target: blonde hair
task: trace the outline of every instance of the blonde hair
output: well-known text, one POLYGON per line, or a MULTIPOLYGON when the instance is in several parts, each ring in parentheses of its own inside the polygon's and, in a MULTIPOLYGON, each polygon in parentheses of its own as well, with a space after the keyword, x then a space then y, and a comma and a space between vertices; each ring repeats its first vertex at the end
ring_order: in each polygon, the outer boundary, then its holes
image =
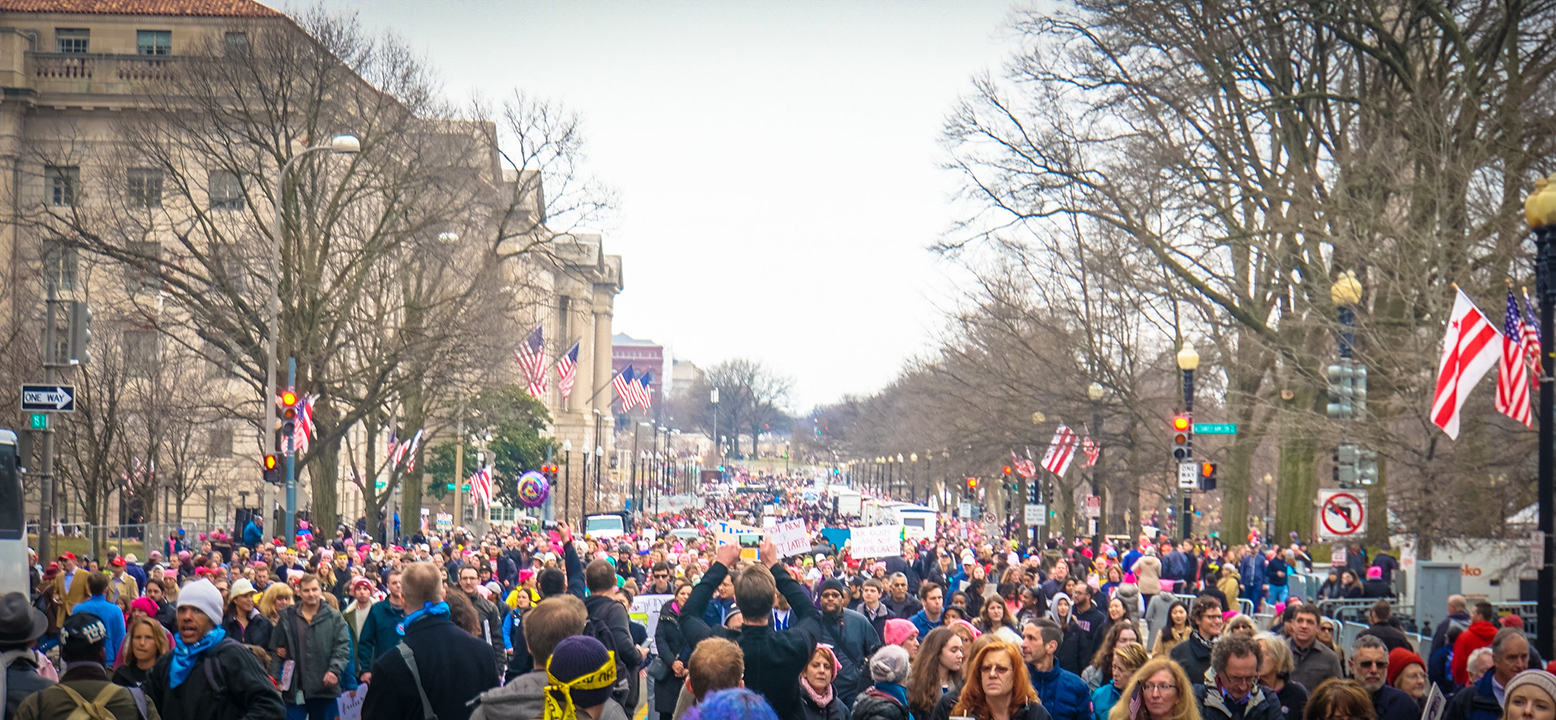
MULTIPOLYGON (((1200 720, 1201 716, 1193 695, 1193 687, 1184 671, 1177 663, 1166 657, 1156 657, 1138 668, 1109 714, 1108 720, 1144 720, 1130 716, 1129 707, 1136 692, 1143 692, 1140 686, 1158 673, 1164 671, 1170 672, 1176 687, 1175 700, 1165 720, 1200 720)), ((1142 715, 1147 714, 1142 703, 1141 710, 1142 715)))
POLYGON ((153 660, 168 652, 169 648, 167 635, 167 631, 156 621, 148 617, 141 617, 131 622, 126 633, 125 640, 124 661, 128 664, 134 665, 137 661, 134 654, 133 638, 135 629, 143 625, 149 627, 155 646, 155 654, 153 660))
POLYGON ((279 620, 279 611, 276 607, 277 600, 283 598, 290 600, 294 600, 294 595, 290 587, 283 583, 271 583, 260 596, 257 606, 261 613, 273 622, 279 620))

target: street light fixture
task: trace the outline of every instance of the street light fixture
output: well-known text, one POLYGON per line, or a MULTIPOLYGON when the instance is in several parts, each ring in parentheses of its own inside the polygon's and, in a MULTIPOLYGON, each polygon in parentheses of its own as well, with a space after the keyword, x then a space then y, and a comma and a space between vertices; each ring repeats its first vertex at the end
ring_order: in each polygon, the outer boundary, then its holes
MULTIPOLYGON (((1547 345, 1542 350, 1542 364, 1539 376, 1540 387, 1538 465, 1538 529, 1541 535, 1542 561, 1538 569, 1537 592, 1537 646, 1542 656, 1549 657, 1556 653, 1556 569, 1556 493, 1556 434, 1556 389, 1551 378, 1556 372, 1556 358, 1547 345)), ((1536 277, 1540 308, 1540 338, 1549 344, 1556 333, 1556 249, 1556 174, 1549 179, 1537 179, 1535 192, 1525 200, 1525 215, 1536 236, 1536 277)))
MULTIPOLYGON (((329 143, 306 148, 291 157, 279 168, 274 186, 272 229, 273 233, 269 318, 271 322, 267 339, 266 391, 262 403, 265 410, 265 419, 262 428, 263 444, 268 451, 275 441, 278 349, 281 308, 280 285, 282 262, 281 255, 285 240, 283 213, 285 201, 284 183, 289 172, 297 161, 310 153, 328 151, 338 154, 355 154, 361 151, 360 139, 351 134, 342 134, 334 136, 329 143)), ((294 473, 289 471, 286 480, 286 503, 284 536, 289 547, 295 545, 296 482, 294 473)))
POLYGON ((1097 453, 1097 459, 1091 466, 1091 494, 1099 499, 1099 517, 1090 519, 1093 557, 1099 556, 1103 525, 1101 521, 1101 500, 1100 477, 1102 421, 1101 416, 1101 403, 1107 391, 1099 382, 1094 381, 1087 387, 1087 393, 1092 405, 1092 419, 1089 431, 1092 441, 1093 450, 1097 453))

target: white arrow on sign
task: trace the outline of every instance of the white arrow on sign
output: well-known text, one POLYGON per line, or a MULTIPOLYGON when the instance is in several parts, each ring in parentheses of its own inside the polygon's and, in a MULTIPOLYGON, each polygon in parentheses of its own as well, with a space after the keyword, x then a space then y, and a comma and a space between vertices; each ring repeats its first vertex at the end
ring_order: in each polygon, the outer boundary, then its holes
POLYGON ((27 404, 52 404, 58 409, 63 408, 71 404, 73 400, 71 393, 61 386, 52 390, 40 391, 23 391, 23 402, 27 404))

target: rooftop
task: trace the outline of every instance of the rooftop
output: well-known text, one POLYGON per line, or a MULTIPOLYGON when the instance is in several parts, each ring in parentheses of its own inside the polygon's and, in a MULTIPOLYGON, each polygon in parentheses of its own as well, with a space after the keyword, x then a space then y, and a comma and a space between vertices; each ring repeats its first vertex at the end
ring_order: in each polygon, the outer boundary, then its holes
POLYGON ((639 346, 658 347, 658 344, 650 340, 642 340, 634 338, 624 333, 618 333, 613 336, 612 341, 613 346, 639 346))
POLYGON ((0 13, 45 13, 99 15, 159 16, 265 18, 284 17, 282 13, 254 0, 0 0, 0 13))

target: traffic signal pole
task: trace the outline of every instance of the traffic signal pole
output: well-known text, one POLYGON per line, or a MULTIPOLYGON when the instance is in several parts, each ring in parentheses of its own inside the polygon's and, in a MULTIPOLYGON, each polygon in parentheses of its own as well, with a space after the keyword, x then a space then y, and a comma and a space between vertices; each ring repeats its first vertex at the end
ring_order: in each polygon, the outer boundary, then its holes
MULTIPOLYGON (((1193 423, 1192 418, 1194 391, 1193 381, 1194 369, 1183 369, 1183 384, 1185 415, 1188 421, 1186 436, 1187 460, 1193 461, 1192 441, 1193 437, 1193 423)), ((1183 498, 1180 524, 1183 539, 1188 539, 1192 537, 1192 489, 1182 489, 1183 498)))
MULTIPOLYGON (((297 506, 295 464, 295 450, 292 433, 287 432, 284 439, 286 462, 285 491, 286 495, 285 518, 284 529, 286 546, 296 547, 296 512, 297 506)), ((288 387, 295 387, 296 361, 294 357, 288 357, 288 387)), ((272 397, 270 403, 274 403, 276 398, 272 397)))

